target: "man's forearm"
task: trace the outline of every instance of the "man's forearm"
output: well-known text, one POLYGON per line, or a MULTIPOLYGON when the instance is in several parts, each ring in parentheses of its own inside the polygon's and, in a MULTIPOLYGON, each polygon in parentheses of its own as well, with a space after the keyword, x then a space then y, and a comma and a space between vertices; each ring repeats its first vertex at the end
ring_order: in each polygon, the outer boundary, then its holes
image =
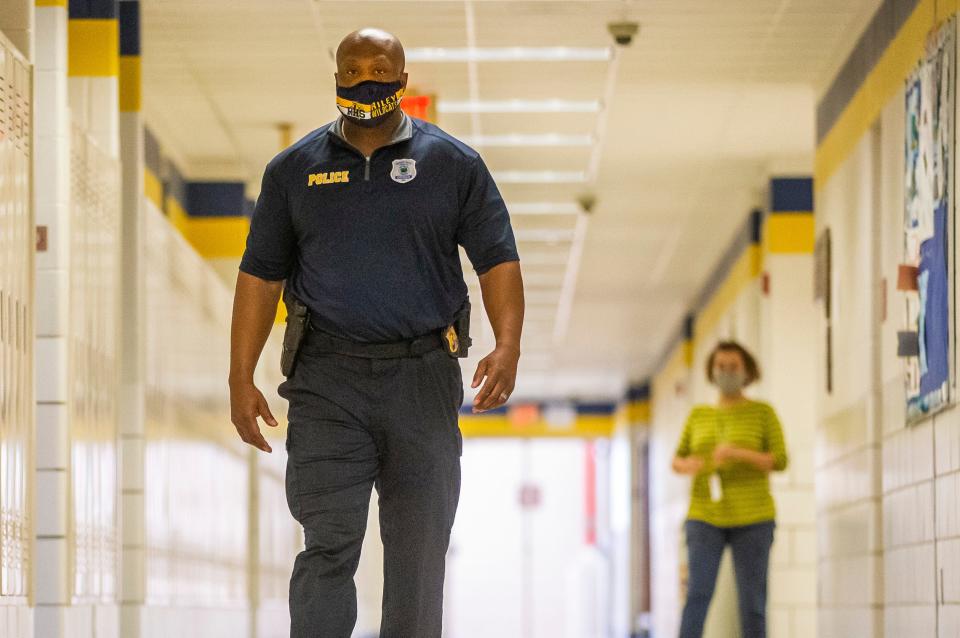
POLYGON ((519 261, 501 263, 492 268, 479 277, 484 306, 494 332, 497 347, 510 347, 519 351, 524 312, 524 294, 519 261))
POLYGON ((255 368, 276 317, 276 310, 283 287, 283 281, 268 281, 240 272, 238 276, 234 301, 231 336, 230 384, 252 382, 255 368))

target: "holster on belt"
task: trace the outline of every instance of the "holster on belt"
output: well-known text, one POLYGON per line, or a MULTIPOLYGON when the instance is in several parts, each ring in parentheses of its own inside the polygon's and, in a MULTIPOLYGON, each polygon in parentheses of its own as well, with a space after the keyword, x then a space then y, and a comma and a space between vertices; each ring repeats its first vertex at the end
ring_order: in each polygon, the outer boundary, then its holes
POLYGON ((445 328, 442 335, 445 349, 448 355, 455 358, 464 358, 468 356, 469 347, 473 344, 469 333, 470 325, 471 304, 467 299, 454 317, 453 323, 445 328))
POLYGON ((283 338, 281 360, 281 371, 284 376, 289 377, 294 373, 298 353, 303 343, 308 329, 310 315, 308 307, 304 304, 285 288, 283 294, 283 300, 287 311, 286 326, 283 338))

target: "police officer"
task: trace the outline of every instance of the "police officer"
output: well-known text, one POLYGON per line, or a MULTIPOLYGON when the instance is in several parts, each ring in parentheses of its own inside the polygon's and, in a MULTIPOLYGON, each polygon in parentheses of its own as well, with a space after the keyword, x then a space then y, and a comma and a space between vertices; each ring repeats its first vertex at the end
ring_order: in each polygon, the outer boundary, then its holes
POLYGON ((393 35, 367 28, 346 36, 336 54, 337 105, 342 115, 279 154, 266 167, 237 282, 233 314, 230 384, 233 423, 244 441, 270 453, 256 419, 277 425, 261 392, 253 384, 253 373, 272 325, 281 292, 310 313, 306 335, 280 393, 289 402, 286 489, 290 512, 304 526, 306 547, 296 558, 289 589, 292 638, 348 638, 356 622, 356 574, 372 488, 377 487, 384 554, 384 582, 381 633, 382 638, 429 638, 440 636, 445 557, 459 496, 462 443, 457 418, 463 395, 459 363, 452 355, 462 352, 462 314, 467 297, 457 245, 462 245, 479 277, 484 305, 496 337, 496 348, 480 361, 472 381, 475 412, 502 406, 514 388, 524 307, 521 273, 508 213, 491 176, 478 153, 432 125, 410 118, 398 108, 407 84, 403 47, 393 35))

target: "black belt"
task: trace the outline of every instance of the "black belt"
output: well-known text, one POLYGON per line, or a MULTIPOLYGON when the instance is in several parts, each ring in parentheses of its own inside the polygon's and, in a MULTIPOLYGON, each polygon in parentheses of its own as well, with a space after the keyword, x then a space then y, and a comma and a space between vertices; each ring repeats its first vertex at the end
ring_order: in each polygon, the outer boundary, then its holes
POLYGON ((308 350, 317 353, 338 354, 355 357, 373 359, 392 359, 397 358, 420 357, 432 351, 443 347, 443 341, 439 332, 429 333, 413 339, 388 343, 363 343, 341 338, 311 328, 308 333, 305 346, 308 350))

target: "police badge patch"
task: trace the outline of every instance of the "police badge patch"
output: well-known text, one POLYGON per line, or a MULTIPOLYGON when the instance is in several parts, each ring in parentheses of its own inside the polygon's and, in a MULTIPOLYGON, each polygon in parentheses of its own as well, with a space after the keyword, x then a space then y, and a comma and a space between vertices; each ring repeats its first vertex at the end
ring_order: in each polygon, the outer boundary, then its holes
POLYGON ((416 167, 416 161, 412 159, 400 159, 392 161, 392 170, 390 176, 394 181, 402 184, 413 180, 417 176, 416 167))

